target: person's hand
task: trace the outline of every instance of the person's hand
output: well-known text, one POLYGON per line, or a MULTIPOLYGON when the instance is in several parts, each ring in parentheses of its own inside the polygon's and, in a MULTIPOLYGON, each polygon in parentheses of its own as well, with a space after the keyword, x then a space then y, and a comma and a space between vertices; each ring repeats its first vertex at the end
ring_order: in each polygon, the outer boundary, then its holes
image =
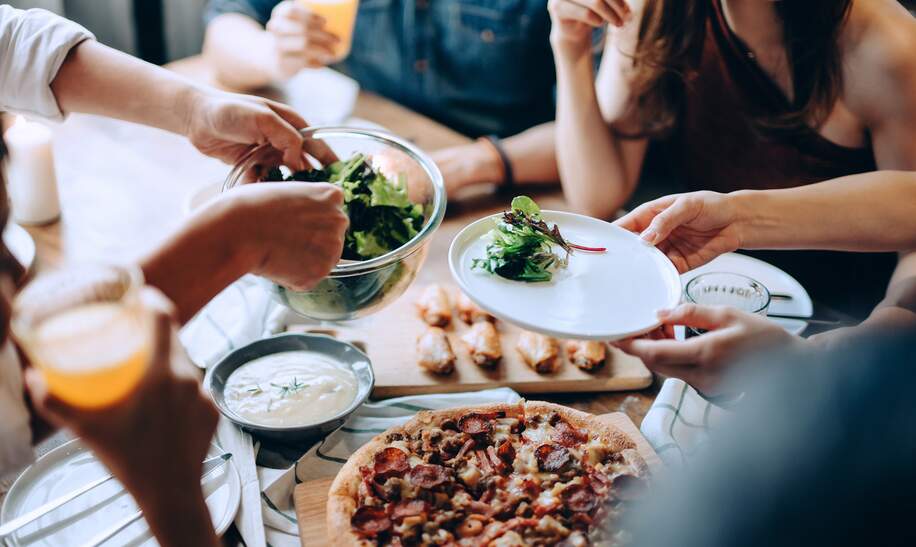
POLYGON ((451 147, 436 151, 431 156, 441 171, 449 197, 466 187, 484 183, 500 183, 503 176, 501 160, 491 145, 482 141, 451 147))
POLYGON ((189 544, 212 545, 216 542, 201 491, 200 483, 202 469, 218 419, 217 409, 201 390, 200 381, 177 339, 170 303, 156 290, 145 287, 142 297, 152 316, 152 355, 145 375, 134 392, 123 400, 103 409, 89 410, 76 408, 48 393, 43 377, 34 369, 26 369, 26 379, 30 395, 37 411, 55 425, 73 430, 137 500, 157 537, 164 546, 179 538, 188 538, 189 544))
POLYGON ((187 127, 185 133, 191 142, 203 153, 231 164, 237 161, 254 146, 269 143, 282 157, 285 164, 294 169, 305 168, 303 153, 308 153, 324 164, 336 161, 336 156, 323 142, 316 140, 304 140, 298 130, 308 125, 292 108, 277 102, 257 97, 223 92, 199 90, 192 96, 187 127))
POLYGON ((548 0, 548 9, 550 13, 552 22, 550 40, 556 52, 564 52, 578 55, 590 51, 593 29, 609 25, 620 27, 632 18, 631 8, 625 0, 548 0))
POLYGON ((233 238, 247 255, 251 273, 262 275, 294 290, 308 290, 324 278, 337 264, 342 254, 345 233, 348 226, 348 218, 342 210, 343 192, 336 186, 324 183, 280 182, 266 182, 239 186, 223 195, 214 206, 227 208, 230 230, 224 237, 233 238))
POLYGON ((304 68, 315 68, 329 65, 335 61, 334 47, 341 39, 325 29, 326 21, 322 16, 311 12, 304 6, 292 0, 287 0, 278 4, 273 10, 266 29, 274 39, 276 72, 277 79, 286 79, 292 77, 304 68))
POLYGON ((663 324, 660 329, 643 337, 619 341, 612 344, 626 353, 640 358, 647 367, 656 372, 683 379, 703 391, 714 390, 724 373, 741 357, 765 348, 806 345, 804 340, 787 332, 781 327, 763 317, 743 312, 729 307, 683 304, 671 310, 661 310, 658 315, 663 324), (703 334, 681 341, 673 340, 673 328, 676 324, 709 331, 703 334))
POLYGON ((725 253, 739 249, 742 239, 736 213, 726 195, 708 191, 667 196, 643 204, 613 223, 632 232, 639 233, 643 240, 663 251, 681 273, 694 269, 725 253))

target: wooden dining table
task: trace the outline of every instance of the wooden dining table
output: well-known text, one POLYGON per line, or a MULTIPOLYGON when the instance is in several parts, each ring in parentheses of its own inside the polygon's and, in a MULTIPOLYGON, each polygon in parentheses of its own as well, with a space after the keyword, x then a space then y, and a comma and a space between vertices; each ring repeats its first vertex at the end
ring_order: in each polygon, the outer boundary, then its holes
MULTIPOLYGON (((37 246, 36 271, 88 260, 131 260, 148 251, 185 220, 189 197, 197 190, 223 180, 230 167, 201 154, 183 137, 143 126, 89 115, 74 114, 54 129, 54 150, 62 209, 61 220, 48 226, 27 227, 37 246)), ((370 121, 412 141, 427 152, 470 142, 468 138, 428 118, 372 93, 360 92, 351 116, 370 121)), ((461 228, 484 215, 497 212, 505 206, 505 198, 484 193, 449 202, 446 218, 431 241, 427 260, 419 275, 419 283, 450 279, 447 262, 447 250, 452 239, 461 228)), ((658 390, 658 382, 646 389, 632 392, 557 394, 538 397, 598 414, 621 411, 629 415, 636 425, 640 424, 658 390)), ((166 66, 172 70, 198 82, 216 86, 212 72, 201 57, 192 57, 166 66)), ((538 195, 539 202, 552 209, 568 209, 559 191, 553 188, 538 195)), ((288 92, 282 85, 257 92, 283 102, 288 92)))

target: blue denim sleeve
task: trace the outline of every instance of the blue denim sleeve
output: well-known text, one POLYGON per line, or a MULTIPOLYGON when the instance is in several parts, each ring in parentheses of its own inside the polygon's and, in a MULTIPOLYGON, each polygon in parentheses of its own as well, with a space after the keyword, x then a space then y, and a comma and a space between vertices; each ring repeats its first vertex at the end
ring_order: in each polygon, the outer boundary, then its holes
POLYGON ((273 9, 279 2, 279 0, 209 0, 204 11, 204 24, 209 24, 216 16, 226 13, 239 13, 250 17, 263 25, 267 23, 273 9))

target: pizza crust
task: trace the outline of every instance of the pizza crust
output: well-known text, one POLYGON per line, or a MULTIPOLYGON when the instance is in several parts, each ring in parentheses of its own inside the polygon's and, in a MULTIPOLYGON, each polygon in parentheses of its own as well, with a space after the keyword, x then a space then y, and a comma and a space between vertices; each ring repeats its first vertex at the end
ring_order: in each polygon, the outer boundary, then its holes
POLYGON ((556 404, 540 401, 521 401, 516 404, 500 403, 432 411, 421 411, 413 418, 401 426, 395 426, 378 435, 355 452, 340 470, 330 488, 327 506, 327 527, 329 540, 335 545, 350 547, 367 547, 374 544, 362 538, 352 531, 350 521, 357 508, 358 490, 361 480, 360 467, 374 465, 374 455, 391 444, 385 440, 391 435, 398 433, 411 435, 434 423, 440 423, 449 419, 456 420, 470 413, 504 412, 509 415, 524 411, 525 415, 547 416, 555 412, 572 425, 579 429, 586 429, 597 437, 614 452, 621 452, 638 477, 648 475, 648 465, 636 449, 636 443, 620 429, 599 419, 594 415, 556 404))

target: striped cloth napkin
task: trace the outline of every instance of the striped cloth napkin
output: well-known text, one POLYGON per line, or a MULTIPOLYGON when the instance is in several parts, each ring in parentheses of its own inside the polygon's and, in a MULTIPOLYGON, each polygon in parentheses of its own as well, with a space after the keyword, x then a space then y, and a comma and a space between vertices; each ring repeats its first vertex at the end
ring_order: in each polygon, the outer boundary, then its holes
POLYGON ((687 467, 691 458, 708 440, 710 431, 716 429, 721 422, 729 416, 728 411, 709 402, 692 387, 682 380, 670 377, 664 382, 656 399, 647 413, 640 427, 642 434, 650 443, 669 469, 677 469, 687 467))

